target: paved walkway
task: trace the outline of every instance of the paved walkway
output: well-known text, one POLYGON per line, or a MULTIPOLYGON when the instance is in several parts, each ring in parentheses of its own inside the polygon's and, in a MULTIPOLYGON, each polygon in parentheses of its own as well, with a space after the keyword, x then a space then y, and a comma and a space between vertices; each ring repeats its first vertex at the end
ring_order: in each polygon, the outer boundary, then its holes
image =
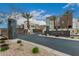
POLYGON ((48 47, 62 52, 65 53, 76 56, 79 56, 79 41, 66 40, 57 38, 46 37, 40 36, 36 34, 31 34, 33 35, 19 35, 18 38, 29 41, 43 45, 48 47))

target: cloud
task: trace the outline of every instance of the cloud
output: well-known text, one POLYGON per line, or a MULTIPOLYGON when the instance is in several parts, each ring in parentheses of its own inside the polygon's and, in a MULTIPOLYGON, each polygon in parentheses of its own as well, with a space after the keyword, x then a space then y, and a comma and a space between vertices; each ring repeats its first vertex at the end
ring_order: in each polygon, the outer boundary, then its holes
MULTIPOLYGON (((29 13, 34 16, 32 18, 31 20, 30 18, 30 21, 36 24, 41 25, 45 25, 46 24, 44 20, 45 19, 47 18, 45 17, 52 16, 50 14, 46 14, 45 10, 37 9, 39 10, 33 10, 29 13)), ((23 24, 25 23, 23 22, 28 20, 23 17, 22 16, 20 13, 19 16, 18 14, 16 18, 17 20, 17 24, 19 25, 23 24)))
POLYGON ((34 16, 38 16, 46 11, 42 10, 34 10, 29 13, 32 14, 34 16))
POLYGON ((47 14, 45 15, 41 18, 45 19, 50 16, 51 16, 51 14, 47 14))
POLYGON ((62 8, 66 8, 69 7, 72 3, 69 3, 67 4, 62 8))
POLYGON ((42 10, 38 9, 40 10, 34 10, 29 13, 32 14, 34 19, 38 19, 42 17, 42 14, 46 13, 44 12, 46 11, 42 10))
POLYGON ((29 13, 33 15, 33 19, 42 20, 46 19, 46 17, 51 16, 50 14, 46 14, 45 10, 37 9, 39 10, 34 10, 29 13))
POLYGON ((79 3, 69 3, 62 7, 63 8, 73 7, 72 8, 75 6, 79 7, 79 3))
POLYGON ((16 17, 17 22, 17 26, 18 25, 24 24, 24 21, 28 20, 21 16, 17 18, 16 17))
POLYGON ((34 24, 42 25, 46 25, 46 22, 42 20, 37 20, 33 19, 32 22, 34 24))
POLYGON ((41 21, 37 21, 37 24, 40 25, 46 25, 46 22, 42 20, 41 21))

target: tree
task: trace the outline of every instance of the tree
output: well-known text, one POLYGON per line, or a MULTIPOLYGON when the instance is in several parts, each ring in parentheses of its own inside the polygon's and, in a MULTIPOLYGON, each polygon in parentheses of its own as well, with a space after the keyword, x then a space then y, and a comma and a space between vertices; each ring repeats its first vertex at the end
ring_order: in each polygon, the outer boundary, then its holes
POLYGON ((27 13, 25 14, 22 15, 22 16, 27 19, 27 28, 30 29, 29 19, 32 18, 32 15, 27 13))

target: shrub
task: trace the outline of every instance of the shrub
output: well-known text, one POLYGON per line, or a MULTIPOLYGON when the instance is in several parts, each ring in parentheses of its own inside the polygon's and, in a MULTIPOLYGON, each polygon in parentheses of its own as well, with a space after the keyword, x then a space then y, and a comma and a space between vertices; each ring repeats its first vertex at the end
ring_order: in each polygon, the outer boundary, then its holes
POLYGON ((0 40, 0 43, 5 43, 5 41, 4 40, 0 40))
POLYGON ((39 48, 38 47, 34 47, 32 50, 32 53, 38 53, 39 52, 39 48))
POLYGON ((4 37, 0 39, 1 40, 8 40, 6 39, 8 38, 4 37))
POLYGON ((70 37, 73 38, 75 37, 70 37))
POLYGON ((55 35, 57 37, 60 35, 55 35))
POLYGON ((0 47, 0 51, 5 51, 9 49, 8 45, 7 47, 0 47))
POLYGON ((2 44, 0 47, 0 51, 5 51, 9 49, 8 44, 2 44))
POLYGON ((2 44, 1 47, 8 47, 10 45, 8 44, 2 44))
POLYGON ((23 46, 22 41, 21 40, 17 40, 17 44, 20 44, 18 45, 23 46))
POLYGON ((23 42, 21 40, 17 40, 18 45, 19 44, 23 42))

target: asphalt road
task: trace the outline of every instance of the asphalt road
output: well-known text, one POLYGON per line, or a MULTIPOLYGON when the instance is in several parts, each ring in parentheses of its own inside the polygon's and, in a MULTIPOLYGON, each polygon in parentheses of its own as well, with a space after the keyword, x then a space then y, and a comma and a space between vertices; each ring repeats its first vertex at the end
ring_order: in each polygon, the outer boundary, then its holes
POLYGON ((18 38, 28 41, 29 41, 43 45, 48 47, 59 51, 62 52, 75 56, 79 56, 79 41, 75 41, 62 39, 61 39, 56 38, 58 39, 54 38, 47 37, 39 36, 36 34, 32 34, 34 35, 18 35, 18 38))

